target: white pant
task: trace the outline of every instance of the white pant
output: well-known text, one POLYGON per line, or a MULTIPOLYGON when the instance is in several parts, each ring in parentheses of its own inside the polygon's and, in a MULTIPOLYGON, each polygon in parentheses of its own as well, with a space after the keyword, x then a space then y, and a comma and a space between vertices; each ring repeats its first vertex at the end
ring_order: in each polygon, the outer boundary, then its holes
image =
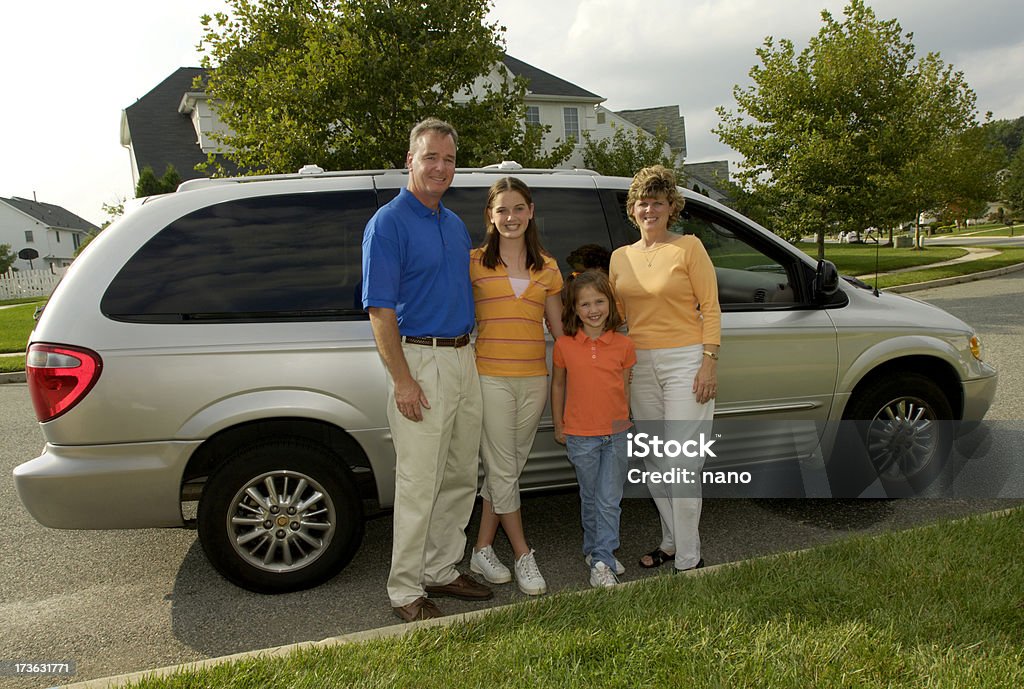
MULTIPOLYGON (((635 421, 664 422, 666 438, 697 438, 701 432, 710 435, 715 405, 713 400, 705 404, 698 404, 692 386, 703 359, 703 344, 667 349, 638 350, 630 391, 631 408, 635 421)), ((650 489, 661 518, 662 534, 661 550, 675 554, 675 567, 682 570, 694 567, 700 559, 699 524, 703 499, 674 497, 669 484, 651 484, 650 489)), ((649 456, 644 460, 648 471, 664 472, 679 467, 695 471, 698 478, 703 464, 702 459, 660 458, 649 456)))
POLYGON ((396 408, 392 379, 388 377, 388 418, 397 455, 392 560, 387 589, 392 606, 404 606, 424 595, 424 585, 445 585, 459 576, 455 566, 464 557, 466 540, 465 532, 475 501, 479 461, 478 456, 481 428, 481 395, 473 348, 468 346, 457 348, 403 344, 403 350, 410 370, 431 406, 422 410, 423 420, 417 423, 408 419, 396 408))

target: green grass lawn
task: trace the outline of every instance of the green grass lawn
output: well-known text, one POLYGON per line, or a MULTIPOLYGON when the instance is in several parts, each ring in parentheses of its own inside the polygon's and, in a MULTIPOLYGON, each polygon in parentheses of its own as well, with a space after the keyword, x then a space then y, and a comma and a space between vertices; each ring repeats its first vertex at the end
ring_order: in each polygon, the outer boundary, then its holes
MULTIPOLYGON (((967 226, 959 229, 945 230, 934 236, 1010 236, 1011 226, 999 223, 988 223, 984 224, 967 226)), ((1015 237, 1024 235, 1024 228, 1019 224, 1015 224, 1012 228, 1015 237)))
MULTIPOLYGON (((959 257, 967 253, 964 249, 955 247, 932 247, 921 250, 906 248, 878 247, 877 252, 879 273, 897 269, 944 261, 959 257)), ((825 244, 825 258, 834 263, 841 274, 856 276, 874 272, 876 264, 876 246, 872 244, 825 244)), ((817 258, 817 244, 801 242, 795 245, 812 257, 817 258)))
POLYGON ((1024 225, 1015 225, 1012 229, 1006 226, 998 226, 992 229, 974 228, 957 233, 961 236, 973 236, 982 237, 986 236, 1019 237, 1024 236, 1024 225))
POLYGON ((10 299, 4 300, 0 300, 0 306, 15 305, 29 303, 43 303, 45 299, 38 297, 28 297, 24 298, 10 299))
MULTIPOLYGON (((999 247, 1000 255, 953 265, 895 274, 879 276, 878 287, 882 289, 899 285, 909 284, 977 273, 1009 266, 1024 263, 1024 249, 1018 248, 1003 248, 999 247)), ((866 280, 869 284, 873 284, 874 280, 866 280)))
POLYGON ((870 538, 858 538, 806 552, 743 563, 701 576, 662 575, 611 590, 561 594, 498 609, 480 618, 368 642, 313 647, 270 659, 247 659, 126 685, 148 689, 207 687, 258 689, 265 687, 619 687, 760 687, 778 689, 814 687, 1024 687, 1024 570, 1019 563, 1024 527, 1024 510, 1005 515, 984 517, 870 538))
POLYGON ((25 371, 25 365, 26 359, 25 355, 21 355, 17 356, 8 356, 0 357, 0 373, 10 373, 14 372, 25 371))
POLYGON ((29 335, 34 327, 33 315, 36 307, 43 302, 36 300, 35 302, 4 309, 0 309, 0 353, 17 352, 23 352, 26 347, 29 335))

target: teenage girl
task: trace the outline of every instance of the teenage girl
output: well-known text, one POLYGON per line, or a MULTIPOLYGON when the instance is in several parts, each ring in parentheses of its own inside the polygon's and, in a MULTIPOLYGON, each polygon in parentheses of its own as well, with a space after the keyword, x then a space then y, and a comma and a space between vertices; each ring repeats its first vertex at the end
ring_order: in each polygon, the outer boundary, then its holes
POLYGON ((553 355, 551 402, 556 441, 566 445, 568 457, 575 467, 580 491, 584 554, 590 569, 590 584, 596 588, 618 584, 617 575, 625 571, 612 553, 619 547, 620 506, 627 467, 626 434, 629 427, 629 375, 637 357, 632 341, 615 330, 622 325, 608 278, 602 270, 587 270, 566 283, 564 290, 563 335, 556 340, 553 355))
POLYGON ((520 590, 529 595, 540 595, 548 589, 523 532, 518 481, 530 452, 547 397, 546 340, 542 322, 547 318, 553 337, 561 336, 561 298, 562 278, 554 258, 542 249, 534 216, 535 209, 529 187, 519 179, 508 177, 496 181, 490 189, 484 215, 487 232, 483 246, 471 252, 470 269, 478 327, 476 359, 483 397, 483 422, 481 450, 485 477, 481 491, 483 505, 480 528, 469 567, 491 583, 509 583, 513 575, 493 551, 493 543, 500 524, 514 549, 514 576, 520 590))

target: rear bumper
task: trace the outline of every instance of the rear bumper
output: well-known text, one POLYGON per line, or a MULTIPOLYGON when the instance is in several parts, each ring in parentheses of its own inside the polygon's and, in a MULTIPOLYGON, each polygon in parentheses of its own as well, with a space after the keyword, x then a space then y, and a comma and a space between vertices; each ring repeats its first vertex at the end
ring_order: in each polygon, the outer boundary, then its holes
POLYGON ((55 446, 48 443, 40 456, 14 468, 14 481, 19 497, 32 517, 47 527, 66 529, 105 529, 175 527, 184 526, 181 510, 181 479, 188 459, 198 446, 198 442, 164 442, 90 446, 55 446))

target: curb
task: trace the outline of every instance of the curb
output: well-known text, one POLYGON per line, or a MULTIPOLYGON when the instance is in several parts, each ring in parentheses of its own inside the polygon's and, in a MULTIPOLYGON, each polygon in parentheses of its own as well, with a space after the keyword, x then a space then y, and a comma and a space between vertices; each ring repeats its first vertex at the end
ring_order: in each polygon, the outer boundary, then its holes
POLYGON ((0 384, 11 383, 22 383, 26 382, 26 374, 23 370, 19 372, 5 373, 0 373, 0 384))
MULTIPOLYGON (((63 689, 115 689, 131 682, 137 682, 146 678, 166 677, 174 674, 242 660, 279 657, 303 649, 357 643, 379 639, 399 637, 427 627, 447 626, 480 618, 492 612, 530 603, 521 601, 515 603, 437 618, 351 633, 318 641, 309 641, 201 660, 193 662, 62 685, 63 689)), ((814 547, 799 550, 780 552, 749 559, 715 565, 678 574, 677 576, 705 576, 726 568, 733 568, 752 562, 791 557, 813 551, 814 547)), ((1000 518, 1024 509, 1024 507, 1013 507, 993 512, 966 516, 947 522, 954 524, 978 518, 1000 518)), ((552 595, 589 595, 602 590, 589 588, 557 593, 552 595)), ((663 575, 654 575, 623 583, 615 587, 621 589, 654 579, 663 575)), ((923 524, 915 529, 929 528, 935 524, 923 524)))

